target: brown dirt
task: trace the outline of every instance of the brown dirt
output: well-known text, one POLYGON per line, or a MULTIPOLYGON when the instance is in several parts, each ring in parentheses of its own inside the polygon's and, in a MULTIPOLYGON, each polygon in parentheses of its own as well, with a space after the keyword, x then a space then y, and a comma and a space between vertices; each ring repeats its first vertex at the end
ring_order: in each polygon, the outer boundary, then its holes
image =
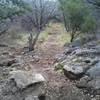
MULTIPOLYGON (((71 82, 64 76, 62 71, 55 71, 54 68, 54 63, 56 54, 60 54, 60 53, 62 54, 63 49, 62 45, 61 45, 56 41, 57 39, 57 35, 60 35, 58 34, 52 34, 48 37, 47 41, 44 42, 41 46, 41 47, 36 49, 36 51, 24 53, 23 49, 21 48, 11 48, 6 52, 11 53, 10 56, 12 58, 19 58, 20 61, 18 61, 22 64, 15 65, 12 67, 11 65, 11 68, 13 68, 21 70, 25 70, 34 72, 38 72, 42 74, 45 78, 47 82, 46 82, 45 87, 46 93, 46 97, 47 95, 49 99, 45 99, 48 100, 75 100, 74 97, 76 96, 78 98, 79 96, 80 98, 84 95, 78 90, 75 86, 74 87, 72 82, 71 82), (73 99, 68 99, 71 98, 72 98, 73 95, 73 99), (78 97, 77 96, 78 94, 78 97), (63 96, 63 99, 62 98, 63 96)), ((0 73, 5 73, 5 70, 4 72, 0 71, 2 72, 0 73)), ((82 99, 76 99, 76 100, 80 100, 82 99)), ((3 74, 3 78, 4 80, 4 76, 3 74)), ((83 99, 82 100, 86 100, 87 99, 83 99)), ((28 48, 24 49, 27 51, 26 49, 28 48)), ((8 73, 8 70, 7 71, 8 73)))
POLYGON ((57 81, 59 76, 60 75, 56 75, 58 74, 54 71, 54 64, 53 66, 54 63, 56 54, 58 54, 62 52, 63 50, 62 46, 60 45, 56 42, 57 34, 53 34, 49 35, 49 36, 47 41, 43 43, 42 48, 42 50, 39 50, 39 58, 40 60, 34 64, 33 62, 33 66, 32 70, 36 69, 36 71, 41 73, 45 76, 43 77, 46 77, 47 81, 57 81))

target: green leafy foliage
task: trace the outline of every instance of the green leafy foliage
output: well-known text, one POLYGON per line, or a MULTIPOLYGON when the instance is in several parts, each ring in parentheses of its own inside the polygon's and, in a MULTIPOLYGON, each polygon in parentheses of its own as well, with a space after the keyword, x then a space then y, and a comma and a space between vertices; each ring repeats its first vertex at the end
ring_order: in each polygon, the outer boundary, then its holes
POLYGON ((27 4, 22 0, 0 0, 0 20, 10 18, 14 16, 18 16, 24 13, 25 13, 25 11, 29 10, 29 8, 27 4))
POLYGON ((71 37, 71 42, 80 34, 78 33, 88 32, 95 28, 96 24, 95 26, 95 21, 91 16, 90 18, 91 14, 90 16, 90 11, 86 3, 83 2, 83 0, 59 0, 60 5, 60 9, 62 10, 64 21, 65 26, 66 30, 70 33, 71 37))
POLYGON ((87 32, 95 30, 96 26, 96 21, 91 17, 89 17, 85 19, 85 21, 82 26, 82 32, 87 32))

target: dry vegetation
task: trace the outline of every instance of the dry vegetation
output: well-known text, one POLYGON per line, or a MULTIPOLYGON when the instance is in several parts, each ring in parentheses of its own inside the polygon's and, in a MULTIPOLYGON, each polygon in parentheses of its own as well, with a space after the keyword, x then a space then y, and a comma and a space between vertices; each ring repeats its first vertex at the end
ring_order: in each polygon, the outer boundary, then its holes
MULTIPOLYGON (((63 45, 65 43, 70 41, 70 35, 66 32, 62 23, 58 23, 50 22, 45 29, 45 30, 42 31, 39 37, 39 39, 37 45, 39 46, 40 45, 47 40, 48 40, 48 36, 51 34, 58 34, 56 38, 56 42, 58 42, 58 43, 63 45)), ((28 45, 28 42, 29 32, 22 31, 21 27, 19 26, 21 25, 14 25, 9 29, 8 33, 3 36, 2 35, 3 39, 1 40, 5 42, 9 44, 7 45, 11 45, 14 46, 14 44, 16 48, 16 44, 17 45, 21 47, 25 47, 23 46, 28 45)), ((33 33, 32 31, 33 35, 35 34, 34 30, 33 33)))

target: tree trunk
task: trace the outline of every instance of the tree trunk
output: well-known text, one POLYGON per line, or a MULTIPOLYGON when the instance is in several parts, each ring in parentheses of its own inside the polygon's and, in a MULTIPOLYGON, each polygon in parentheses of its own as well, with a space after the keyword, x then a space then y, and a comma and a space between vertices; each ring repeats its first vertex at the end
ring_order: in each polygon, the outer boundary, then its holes
POLYGON ((37 41, 40 34, 40 30, 39 29, 33 41, 33 48, 35 48, 35 45, 37 41))
POLYGON ((67 21, 66 23, 66 18, 63 12, 63 15, 64 25, 67 32, 68 32, 67 21))
POLYGON ((33 37, 32 33, 30 33, 29 40, 29 51, 30 51, 34 50, 33 45, 33 37))
POLYGON ((35 45, 37 41, 40 34, 40 30, 39 29, 34 39, 33 38, 32 32, 31 34, 30 32, 29 41, 29 51, 33 51, 35 47, 35 45))
POLYGON ((74 33, 72 31, 71 36, 70 42, 73 42, 74 38, 74 33))

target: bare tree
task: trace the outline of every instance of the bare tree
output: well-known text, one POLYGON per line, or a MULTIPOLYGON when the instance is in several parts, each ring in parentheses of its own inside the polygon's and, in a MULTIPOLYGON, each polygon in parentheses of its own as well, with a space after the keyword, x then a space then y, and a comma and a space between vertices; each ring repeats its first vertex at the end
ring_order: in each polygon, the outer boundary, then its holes
POLYGON ((34 39, 33 40, 33 36, 31 32, 30 34, 29 39, 29 51, 35 50, 34 49, 35 45, 41 32, 41 29, 42 31, 44 27, 45 27, 49 20, 55 16, 56 6, 56 2, 51 1, 47 0, 32 0, 32 5, 31 3, 32 9, 32 10, 31 14, 28 14, 27 16, 31 21, 34 27, 36 28, 37 32, 37 33, 34 39))

